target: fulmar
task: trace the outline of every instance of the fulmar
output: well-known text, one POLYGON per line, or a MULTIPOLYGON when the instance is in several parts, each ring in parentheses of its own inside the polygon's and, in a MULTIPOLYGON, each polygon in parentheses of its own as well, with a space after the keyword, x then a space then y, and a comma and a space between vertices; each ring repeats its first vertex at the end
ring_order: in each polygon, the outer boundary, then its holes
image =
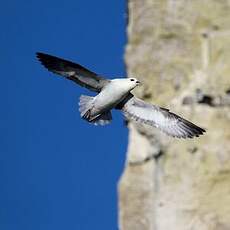
POLYGON ((128 120, 133 120, 139 123, 155 127, 172 137, 183 138, 189 138, 198 137, 206 131, 189 121, 171 112, 167 109, 146 102, 134 96, 131 91, 141 83, 135 78, 125 78, 107 79, 95 73, 80 65, 45 53, 37 52, 37 57, 43 66, 53 73, 60 75, 78 84, 79 85, 97 93, 95 97, 82 95, 81 94, 79 104, 79 110, 82 118, 91 123, 97 125, 104 125, 109 124, 112 120, 111 110, 116 109, 121 110, 128 120))

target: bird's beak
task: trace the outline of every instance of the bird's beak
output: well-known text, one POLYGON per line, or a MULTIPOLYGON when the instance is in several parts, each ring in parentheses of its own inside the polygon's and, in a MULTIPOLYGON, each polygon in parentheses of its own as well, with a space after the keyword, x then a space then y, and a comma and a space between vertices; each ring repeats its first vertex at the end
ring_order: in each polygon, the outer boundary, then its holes
POLYGON ((137 85, 141 85, 141 82, 140 81, 136 81, 136 83, 137 85))

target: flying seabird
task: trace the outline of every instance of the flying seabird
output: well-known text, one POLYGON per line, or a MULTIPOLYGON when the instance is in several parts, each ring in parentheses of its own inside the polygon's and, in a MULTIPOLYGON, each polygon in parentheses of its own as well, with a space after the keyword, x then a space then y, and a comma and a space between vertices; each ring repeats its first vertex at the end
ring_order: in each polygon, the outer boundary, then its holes
POLYGON ((170 136, 180 138, 190 138, 197 137, 203 134, 205 130, 185 119, 171 112, 167 109, 148 103, 134 96, 131 91, 141 83, 135 78, 120 78, 109 80, 93 72, 78 64, 47 54, 38 52, 37 57, 45 68, 46 68, 50 71, 71 80, 79 85, 97 93, 96 97, 81 95, 79 105, 79 110, 82 118, 91 123, 98 125, 104 125, 109 124, 112 120, 111 109, 117 109, 122 111, 126 118, 155 127, 159 129, 170 136))

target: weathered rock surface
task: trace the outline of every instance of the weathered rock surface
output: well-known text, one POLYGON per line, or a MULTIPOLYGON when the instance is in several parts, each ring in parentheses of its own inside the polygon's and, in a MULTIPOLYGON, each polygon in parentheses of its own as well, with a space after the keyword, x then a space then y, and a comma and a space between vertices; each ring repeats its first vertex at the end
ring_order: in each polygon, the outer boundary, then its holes
POLYGON ((206 129, 207 133, 199 138, 184 140, 170 138, 156 130, 146 126, 138 126, 133 123, 129 123, 130 132, 126 167, 119 184, 119 225, 121 230, 230 230, 230 0, 225 0, 128 0, 129 13, 128 34, 128 42, 126 50, 126 60, 128 75, 136 77, 143 82, 143 86, 136 90, 135 94, 150 102, 164 106, 206 129))

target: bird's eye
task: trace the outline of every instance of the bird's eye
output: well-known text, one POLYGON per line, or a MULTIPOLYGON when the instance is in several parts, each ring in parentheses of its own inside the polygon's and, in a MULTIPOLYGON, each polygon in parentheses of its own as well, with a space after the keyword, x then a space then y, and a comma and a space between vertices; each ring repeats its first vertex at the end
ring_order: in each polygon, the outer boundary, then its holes
POLYGON ((134 81, 134 79, 130 79, 130 81, 134 81))

